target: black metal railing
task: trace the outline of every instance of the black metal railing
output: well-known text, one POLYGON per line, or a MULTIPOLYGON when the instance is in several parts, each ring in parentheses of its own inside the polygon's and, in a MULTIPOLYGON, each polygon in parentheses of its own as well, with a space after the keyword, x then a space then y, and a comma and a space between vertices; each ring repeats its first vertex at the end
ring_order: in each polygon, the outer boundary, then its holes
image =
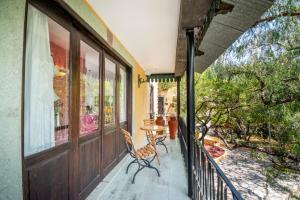
POLYGON ((194 150, 193 181, 193 191, 194 191, 193 195, 195 200, 202 199, 212 199, 223 200, 232 199, 241 200, 243 199, 240 194, 235 188, 231 182, 224 173, 218 165, 206 150, 203 145, 199 142, 194 142, 194 150))
POLYGON ((180 142, 181 150, 181 151, 183 155, 184 160, 186 168, 187 168, 188 160, 187 162, 188 158, 188 154, 187 156, 188 151, 187 146, 187 129, 185 121, 181 118, 179 118, 179 127, 178 134, 180 142))
MULTIPOLYGON (((201 142, 199 141, 193 143, 193 158, 192 175, 193 195, 192 200, 225 200, 230 199, 239 200, 243 200, 243 199, 239 192, 235 188, 231 182, 211 156, 206 150, 201 142)), ((184 120, 180 119, 179 122, 179 136, 181 144, 181 150, 183 154, 186 165, 187 165, 187 149, 185 145, 188 137, 184 120)))

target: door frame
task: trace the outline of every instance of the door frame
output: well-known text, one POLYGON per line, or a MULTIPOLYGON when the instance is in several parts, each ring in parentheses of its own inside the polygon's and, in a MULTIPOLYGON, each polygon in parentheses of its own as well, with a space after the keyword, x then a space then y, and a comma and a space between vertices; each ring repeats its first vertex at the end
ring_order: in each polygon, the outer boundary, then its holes
MULTIPOLYGON (((29 199, 29 171, 46 163, 60 156, 66 156, 68 164, 67 168, 69 173, 72 174, 72 170, 69 166, 72 155, 72 126, 69 125, 72 124, 72 119, 71 114, 73 98, 72 87, 73 82, 72 78, 73 70, 73 64, 72 57, 74 53, 73 45, 74 35, 74 28, 69 21, 71 20, 70 15, 63 16, 62 18, 60 14, 61 10, 57 10, 55 13, 52 3, 48 8, 42 4, 35 0, 28 0, 26 3, 25 19, 24 42, 23 48, 22 81, 22 116, 21 120, 22 126, 22 133, 21 131, 22 139, 22 163, 23 191, 23 195, 24 199, 29 199), (69 69, 69 74, 68 85, 69 89, 68 93, 69 97, 68 102, 68 110, 69 108, 68 116, 69 124, 68 137, 68 141, 64 143, 41 151, 25 157, 24 150, 25 145, 24 144, 24 134, 25 114, 24 109, 25 103, 25 77, 26 57, 25 59, 26 51, 27 22, 28 10, 29 4, 50 18, 65 29, 70 33, 69 38, 69 69)), ((67 193, 71 194, 69 184, 67 193)), ((68 174, 68 185, 70 182, 70 177, 68 174)), ((71 195, 67 197, 72 198, 71 195)))
MULTIPOLYGON (((120 71, 123 70, 125 71, 126 75, 126 97, 130 97, 126 100, 126 121, 124 122, 120 122, 120 109, 119 112, 119 117, 117 130, 119 135, 119 138, 123 136, 122 132, 121 134, 121 130, 122 126, 124 128, 131 133, 131 130, 129 125, 131 110, 129 110, 130 106, 131 105, 129 105, 131 101, 130 88, 129 89, 130 84, 128 78, 129 80, 129 69, 125 66, 119 63, 119 65, 118 72, 119 70, 118 77, 118 85, 120 88, 120 82, 121 76, 120 71)), ((118 159, 121 160, 126 154, 127 150, 126 147, 123 151, 121 153, 119 148, 118 151, 118 159)), ((118 110, 120 107, 120 97, 121 96, 117 95, 118 101, 118 110)), ((119 143, 118 146, 120 148, 120 144, 121 140, 119 139, 119 143)), ((117 92, 119 92, 119 87, 117 92)))
MULTIPOLYGON (((118 144, 117 138, 118 118, 119 118, 118 111, 119 111, 118 106, 118 72, 118 68, 119 64, 116 59, 113 58, 110 54, 105 51, 104 50, 103 59, 103 86, 103 92, 102 101, 103 107, 102 118, 103 132, 102 141, 105 142, 104 139, 105 135, 109 135, 107 133, 114 134, 114 143, 116 147, 118 144), (105 110, 104 112, 105 104, 105 66, 105 59, 108 59, 115 64, 116 68, 115 78, 116 84, 114 93, 115 97, 114 106, 115 107, 114 112, 115 121, 113 126, 111 126, 105 127, 105 110)), ((114 148, 114 158, 112 162, 106 166, 104 167, 102 164, 102 172, 104 176, 106 176, 116 164, 118 161, 117 155, 118 149, 114 148)), ((104 155, 105 151, 106 150, 102 149, 102 163, 104 163, 104 159, 105 157, 104 155)), ((103 147, 104 149, 104 144, 103 147)))
POLYGON ((75 149, 74 158, 73 162, 75 162, 76 169, 74 170, 75 176, 77 179, 75 182, 76 186, 74 187, 78 188, 77 194, 79 195, 79 199, 84 199, 100 182, 104 178, 101 171, 102 153, 101 154, 102 148, 102 133, 103 135, 102 126, 102 118, 101 114, 103 109, 102 104, 102 97, 103 93, 102 86, 102 79, 103 61, 102 63, 103 55, 103 49, 91 39, 85 35, 85 31, 78 27, 75 31, 77 36, 75 41, 77 45, 76 53, 77 53, 75 60, 76 60, 76 66, 77 74, 75 74, 77 80, 78 80, 76 84, 75 89, 79 93, 75 97, 78 104, 73 112, 78 121, 75 125, 76 127, 73 133, 74 139, 78 143, 73 145, 75 149), (81 89, 80 56, 81 47, 80 42, 82 41, 90 47, 95 50, 99 53, 99 85, 99 99, 98 101, 99 117, 98 121, 99 125, 98 130, 91 133, 87 135, 80 136, 80 105, 81 89), (81 191, 80 187, 81 181, 81 174, 82 172, 80 168, 81 154, 80 155, 81 146, 87 143, 97 139, 98 137, 98 155, 99 155, 97 164, 98 170, 98 175, 81 191))

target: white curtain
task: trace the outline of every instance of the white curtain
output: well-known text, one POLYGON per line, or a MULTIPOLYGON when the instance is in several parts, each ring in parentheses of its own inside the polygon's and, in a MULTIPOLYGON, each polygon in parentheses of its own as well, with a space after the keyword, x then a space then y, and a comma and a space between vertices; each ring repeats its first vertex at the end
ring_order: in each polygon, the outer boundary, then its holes
POLYGON ((25 141, 25 156, 47 149, 55 145, 55 136, 54 113, 54 105, 55 95, 53 87, 54 67, 53 60, 51 56, 49 35, 48 20, 47 16, 33 7, 29 5, 28 12, 27 27, 26 50, 25 82, 25 105, 24 109, 25 113, 25 135, 24 133, 25 141))

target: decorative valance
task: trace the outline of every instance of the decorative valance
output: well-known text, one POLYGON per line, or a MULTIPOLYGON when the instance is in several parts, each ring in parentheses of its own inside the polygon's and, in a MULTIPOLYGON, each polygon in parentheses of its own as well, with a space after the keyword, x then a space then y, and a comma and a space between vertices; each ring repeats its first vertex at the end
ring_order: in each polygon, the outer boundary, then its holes
POLYGON ((147 76, 146 80, 140 77, 142 76, 138 75, 138 86, 139 88, 141 84, 147 82, 177 82, 180 78, 181 77, 176 77, 174 73, 167 73, 163 74, 155 74, 147 75, 147 76))

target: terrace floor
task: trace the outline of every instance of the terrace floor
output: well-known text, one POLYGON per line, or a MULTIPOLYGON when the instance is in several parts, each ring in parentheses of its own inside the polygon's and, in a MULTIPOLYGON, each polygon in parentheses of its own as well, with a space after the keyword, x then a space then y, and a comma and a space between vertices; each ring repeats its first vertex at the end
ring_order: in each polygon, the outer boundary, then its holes
POLYGON ((87 198, 89 200, 150 200, 187 200, 191 199, 187 195, 187 178, 183 159, 180 148, 179 140, 167 140, 167 146, 169 151, 168 155, 162 147, 159 147, 161 165, 157 164, 156 160, 151 163, 159 169, 161 175, 159 178, 155 171, 147 168, 141 171, 137 176, 135 180, 135 184, 131 184, 132 177, 138 166, 131 166, 128 174, 125 173, 128 163, 133 159, 128 155, 113 169, 109 175, 104 178, 104 179, 87 198))

